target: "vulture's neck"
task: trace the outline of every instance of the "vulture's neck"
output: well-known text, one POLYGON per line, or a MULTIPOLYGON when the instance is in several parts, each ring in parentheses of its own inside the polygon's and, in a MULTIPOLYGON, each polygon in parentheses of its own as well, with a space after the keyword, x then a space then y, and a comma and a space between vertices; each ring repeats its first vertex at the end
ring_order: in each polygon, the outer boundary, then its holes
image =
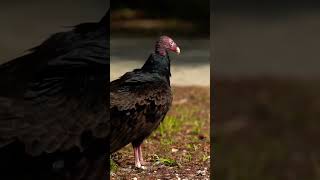
POLYGON ((166 51, 166 56, 159 55, 158 53, 152 53, 141 69, 146 72, 154 73, 158 73, 160 75, 165 76, 169 81, 170 75, 171 77, 170 66, 170 59, 166 51))

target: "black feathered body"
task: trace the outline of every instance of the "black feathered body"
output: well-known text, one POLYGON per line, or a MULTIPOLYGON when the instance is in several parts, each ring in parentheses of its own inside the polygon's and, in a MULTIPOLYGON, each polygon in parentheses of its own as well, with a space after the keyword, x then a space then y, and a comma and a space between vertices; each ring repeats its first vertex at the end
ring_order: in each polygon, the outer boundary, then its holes
POLYGON ((0 66, 0 80, 1 84, 0 93, 0 179, 6 179, 4 173, 9 173, 12 169, 18 172, 15 174, 7 174, 8 179, 13 176, 29 179, 89 179, 90 173, 98 175, 95 161, 107 154, 106 146, 108 117, 108 107, 109 97, 108 93, 109 71, 108 18, 108 13, 105 18, 97 23, 80 24, 71 31, 54 34, 39 46, 32 49, 31 53, 8 62, 0 66), (93 156, 97 158, 87 158, 93 156))
POLYGON ((168 56, 162 56, 152 53, 142 68, 127 73, 115 81, 111 82, 110 91, 110 111, 111 129, 110 134, 111 148, 111 152, 115 152, 124 146, 130 143, 136 144, 138 145, 156 129, 165 117, 172 103, 172 95, 170 85, 170 60, 168 56))

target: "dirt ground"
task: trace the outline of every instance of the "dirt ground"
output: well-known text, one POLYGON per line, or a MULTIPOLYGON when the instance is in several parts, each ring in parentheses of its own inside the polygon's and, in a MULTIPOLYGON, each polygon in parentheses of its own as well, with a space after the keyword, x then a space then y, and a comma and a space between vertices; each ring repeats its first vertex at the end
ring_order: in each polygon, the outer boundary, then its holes
POLYGON ((200 180, 209 179, 210 173, 210 113, 210 91, 209 87, 173 87, 174 98, 173 105, 165 120, 157 130, 144 142, 143 147, 144 157, 149 163, 144 170, 134 168, 134 160, 132 146, 129 145, 112 155, 113 162, 111 164, 112 168, 111 175, 111 180, 134 179, 179 179, 200 180))

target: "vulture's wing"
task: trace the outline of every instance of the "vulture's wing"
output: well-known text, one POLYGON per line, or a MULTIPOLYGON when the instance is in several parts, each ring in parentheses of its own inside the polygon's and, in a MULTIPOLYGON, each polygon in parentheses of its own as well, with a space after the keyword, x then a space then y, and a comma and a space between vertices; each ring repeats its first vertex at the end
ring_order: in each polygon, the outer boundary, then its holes
POLYGON ((98 30, 92 33, 76 32, 76 30, 62 34, 54 35, 40 46, 35 48, 33 53, 22 57, 7 63, 0 66, 0 77, 4 87, 0 92, 0 148, 16 140, 22 142, 26 147, 27 152, 33 155, 38 155, 43 152, 51 152, 68 150, 72 147, 77 147, 83 149, 89 146, 84 134, 97 138, 106 137, 106 132, 102 130, 106 125, 108 115, 107 114, 108 91, 107 87, 109 79, 109 56, 107 53, 109 49, 106 30, 98 30), (77 41, 73 41, 65 38, 70 38, 77 41), (49 52, 50 48, 53 52, 49 52))
POLYGON ((148 136, 160 122, 164 117, 168 110, 172 100, 172 97, 170 87, 164 78, 156 74, 144 73, 137 71, 127 73, 119 79, 114 81, 111 83, 110 98, 110 105, 111 143, 111 153, 119 149, 134 140, 148 136), (127 97, 129 98, 122 98, 127 97))

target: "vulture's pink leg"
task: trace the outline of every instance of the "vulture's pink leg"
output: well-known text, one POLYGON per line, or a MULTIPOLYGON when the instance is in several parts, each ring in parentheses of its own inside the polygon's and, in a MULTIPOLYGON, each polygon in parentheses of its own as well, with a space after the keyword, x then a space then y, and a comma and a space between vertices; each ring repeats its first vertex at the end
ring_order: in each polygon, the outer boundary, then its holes
POLYGON ((135 167, 140 168, 141 168, 141 165, 139 157, 139 147, 137 147, 133 146, 134 152, 135 166, 135 167))
POLYGON ((139 160, 140 160, 141 165, 146 165, 148 164, 144 161, 142 152, 142 148, 141 145, 142 147, 141 143, 138 147, 139 160))

